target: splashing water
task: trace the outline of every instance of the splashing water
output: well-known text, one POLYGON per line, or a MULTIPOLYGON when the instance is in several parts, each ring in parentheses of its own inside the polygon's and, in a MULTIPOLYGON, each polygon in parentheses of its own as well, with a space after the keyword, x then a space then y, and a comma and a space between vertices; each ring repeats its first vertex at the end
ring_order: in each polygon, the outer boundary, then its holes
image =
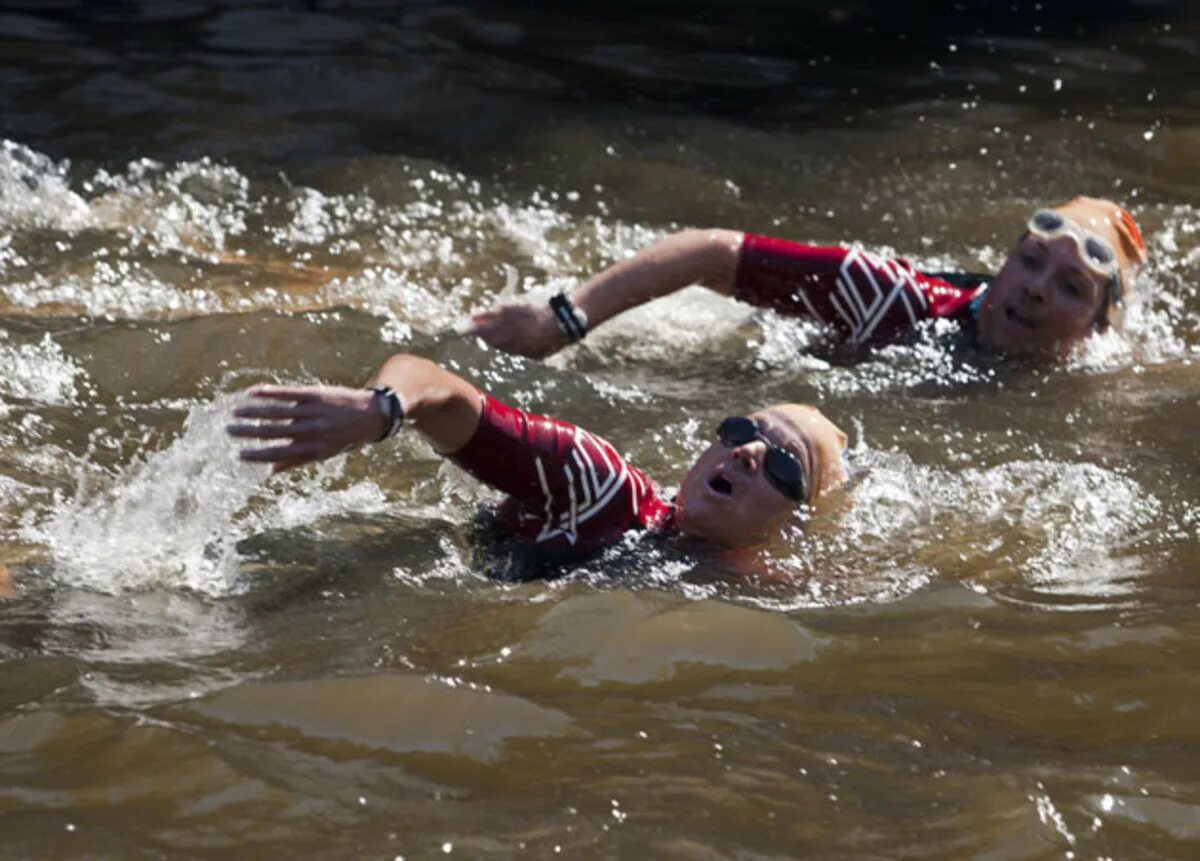
POLYGON ((0 332, 0 395, 52 404, 61 404, 73 402, 78 395, 77 386, 83 371, 66 356, 60 346, 46 333, 38 343, 17 346, 9 345, 7 332, 0 332))
POLYGON ((128 468, 106 489, 92 496, 82 493, 80 498, 58 509, 39 531, 57 563, 57 576, 65 582, 107 593, 174 585, 209 594, 226 594, 237 588, 235 543, 240 534, 235 519, 267 476, 265 470, 239 461, 223 430, 236 398, 223 396, 188 413, 183 434, 167 448, 128 468))
POLYGON ((0 226, 10 229, 28 229, 51 228, 70 230, 79 229, 90 224, 90 211, 85 200, 70 189, 68 181, 69 161, 55 162, 50 158, 27 147, 9 140, 0 140, 0 226))
MULTIPOLYGON (((180 587, 213 596, 236 594, 246 586, 238 577, 241 558, 235 545, 244 538, 269 529, 288 530, 302 528, 332 516, 377 514, 388 509, 388 495, 373 481, 345 482, 343 455, 268 483, 268 468, 241 461, 225 430, 234 406, 244 401, 244 394, 227 394, 190 410, 181 436, 167 447, 127 466, 100 491, 90 492, 82 478, 76 499, 57 503, 43 524, 25 526, 22 537, 48 546, 56 564, 56 575, 61 582, 110 594, 180 587)), ((406 510, 406 514, 444 519, 445 510, 406 510)))
POLYGON ((852 547, 885 549, 905 545, 896 538, 906 536, 912 559, 934 570, 990 579, 989 570, 1022 570, 1027 584, 1045 593, 1109 598, 1134 592, 1139 571, 1122 562, 1120 552, 1141 537, 1143 529, 1161 515, 1161 503, 1131 479, 1091 464, 1038 461, 1017 461, 985 469, 969 468, 956 473, 942 468, 918 467, 901 455, 889 454, 871 458, 877 462, 855 493, 855 504, 842 525, 843 539, 852 547))

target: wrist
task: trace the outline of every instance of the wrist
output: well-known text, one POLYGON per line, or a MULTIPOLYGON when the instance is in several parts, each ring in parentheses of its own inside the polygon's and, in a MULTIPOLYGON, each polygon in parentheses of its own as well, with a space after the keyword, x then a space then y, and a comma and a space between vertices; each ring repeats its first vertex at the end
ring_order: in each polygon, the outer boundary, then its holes
POLYGON ((403 427, 405 416, 403 403, 399 395, 391 387, 382 385, 368 387, 371 394, 371 403, 379 419, 379 431, 371 441, 376 442, 381 442, 396 434, 403 427))
POLYGON ((588 327, 587 315, 579 308, 575 306, 565 292, 560 292, 549 299, 549 307, 558 328, 571 344, 580 341, 587 335, 588 327))

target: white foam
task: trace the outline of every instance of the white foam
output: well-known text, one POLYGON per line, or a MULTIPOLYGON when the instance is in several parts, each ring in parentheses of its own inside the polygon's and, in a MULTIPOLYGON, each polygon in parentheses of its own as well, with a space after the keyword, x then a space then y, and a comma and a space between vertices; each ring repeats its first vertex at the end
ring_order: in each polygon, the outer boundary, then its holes
POLYGON ((125 234, 135 245, 148 241, 157 253, 172 251, 200 257, 224 250, 230 237, 245 233, 247 215, 261 210, 261 202, 250 203, 248 179, 232 167, 215 163, 206 157, 168 167, 147 158, 132 162, 123 174, 112 174, 102 170, 83 186, 92 195, 90 204, 96 226, 125 234))
POLYGON ((928 550, 933 564, 944 569, 947 554, 952 551, 964 572, 995 568, 991 560, 1004 560, 999 569, 1020 574, 1025 583, 1044 592, 1096 597, 1127 595, 1136 590, 1141 571, 1136 559, 1121 554, 1149 524, 1161 517, 1162 504, 1130 478, 1092 464, 1027 460, 986 468, 948 469, 916 466, 902 456, 889 454, 877 468, 871 468, 854 494, 854 505, 841 525, 842 539, 853 545, 895 555, 897 546, 919 558, 928 550))
POLYGON ((85 201, 69 187, 68 175, 70 166, 69 161, 55 162, 46 156, 18 143, 8 140, 0 140, 0 227, 12 230, 44 229, 77 230, 91 223, 91 213, 85 201))
POLYGON ((49 404, 65 404, 74 402, 78 395, 79 382, 84 373, 63 351, 47 332, 38 343, 12 345, 6 332, 0 330, 0 396, 12 397, 49 404))
POLYGON ((96 264, 88 278, 75 276, 53 279, 39 273, 27 281, 7 284, 3 289, 11 304, 29 309, 51 306, 64 306, 92 316, 119 316, 137 318, 153 318, 165 315, 217 313, 225 309, 223 301, 209 292, 199 289, 184 289, 177 285, 164 283, 145 271, 144 267, 122 261, 114 265, 96 264))
POLYGON ((106 592, 181 587, 211 594, 225 594, 236 589, 237 559, 234 544, 240 535, 234 519, 265 478, 265 469, 240 462, 224 430, 236 398, 227 395, 189 412, 182 435, 164 449, 130 465, 114 477, 110 485, 92 494, 83 488, 77 498, 60 505, 37 531, 55 559, 57 576, 66 583, 106 592))

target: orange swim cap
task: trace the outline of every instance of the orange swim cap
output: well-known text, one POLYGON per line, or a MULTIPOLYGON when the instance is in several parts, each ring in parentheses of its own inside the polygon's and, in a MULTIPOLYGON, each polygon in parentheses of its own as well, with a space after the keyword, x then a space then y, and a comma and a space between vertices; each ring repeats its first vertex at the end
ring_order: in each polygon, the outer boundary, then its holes
POLYGON ((1121 279, 1121 297, 1117 305, 1109 295, 1103 319, 1110 325, 1119 325, 1126 304, 1133 291, 1137 273, 1147 260, 1147 249, 1142 233, 1129 212, 1111 200, 1080 196, 1052 208, 1079 225, 1100 235, 1109 241, 1116 253, 1121 279))

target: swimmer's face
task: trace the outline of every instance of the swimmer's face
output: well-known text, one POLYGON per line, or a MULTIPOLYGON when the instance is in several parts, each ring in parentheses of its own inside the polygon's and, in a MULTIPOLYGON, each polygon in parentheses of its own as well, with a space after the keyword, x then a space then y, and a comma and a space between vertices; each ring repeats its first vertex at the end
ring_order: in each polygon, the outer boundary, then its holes
POLYGON ((1019 240, 988 289, 979 313, 979 334, 985 344, 1003 352, 1016 355, 1061 355, 1092 332, 1106 305, 1108 284, 1106 279, 1090 270, 1080 259, 1079 250, 1073 239, 1066 235, 1047 241, 1028 234, 1019 240))
MULTIPOLYGON (((783 524, 797 513, 798 504, 783 494, 767 477, 764 466, 767 444, 757 439, 732 448, 717 440, 699 456, 683 479, 676 502, 680 531, 685 537, 727 548, 743 548, 763 543, 778 535, 783 524)), ((771 407, 751 414, 771 443, 791 453, 801 463, 810 502, 846 480, 842 457, 847 437, 813 407, 791 404, 771 407)))
POLYGON ((1006 353, 1020 355, 1062 355, 1097 328, 1119 320, 1119 309, 1109 303, 1109 287, 1113 267, 1120 273, 1119 281, 1125 292, 1132 288, 1134 269, 1146 260, 1144 241, 1131 217, 1111 201, 1080 196, 1052 210, 1063 219, 1061 231, 1039 232, 1036 215, 1030 220, 1030 228, 1021 236, 989 288, 979 312, 979 334, 985 344, 1006 353), (1095 237, 1109 259, 1098 264, 1094 253, 1089 261, 1083 239, 1095 237), (1111 267, 1108 273, 1097 271, 1097 267, 1111 267))

